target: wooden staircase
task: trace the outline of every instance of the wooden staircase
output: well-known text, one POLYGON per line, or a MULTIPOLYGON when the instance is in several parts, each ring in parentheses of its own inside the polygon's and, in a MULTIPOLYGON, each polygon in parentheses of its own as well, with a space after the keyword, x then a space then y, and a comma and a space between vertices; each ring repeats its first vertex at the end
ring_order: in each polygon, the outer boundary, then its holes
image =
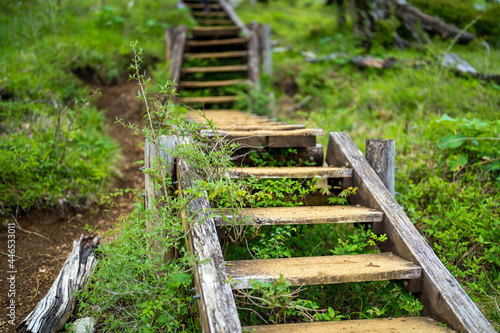
MULTIPOLYGON (((316 136, 323 135, 323 131, 285 123, 235 110, 230 107, 239 97, 230 95, 201 94, 207 89, 216 93, 218 88, 249 82, 256 85, 258 72, 252 44, 255 40, 254 32, 241 23, 234 12, 224 0, 211 0, 208 12, 201 1, 183 0, 201 26, 176 34, 171 73, 177 75, 181 97, 176 101, 194 108, 205 108, 205 116, 219 126, 220 133, 204 132, 206 136, 222 136, 229 140, 238 141, 244 149, 281 148, 296 148, 301 156, 315 163, 315 167, 287 167, 269 168, 237 167, 229 172, 228 176, 234 178, 279 178, 302 179, 325 178, 343 188, 350 186, 360 188, 349 206, 311 206, 244 209, 242 218, 223 211, 214 217, 209 214, 211 210, 207 198, 193 199, 190 204, 191 218, 200 222, 190 227, 188 249, 197 255, 200 262, 193 270, 201 324, 203 332, 282 332, 450 332, 450 328, 439 326, 439 321, 458 331, 475 332, 494 332, 491 326, 418 232, 362 154, 346 133, 330 133, 325 164, 322 147, 316 144, 316 136), (265 282, 279 280, 281 274, 295 286, 390 280, 402 281, 408 290, 416 294, 424 305, 423 317, 399 318, 241 327, 232 290, 251 288, 250 280, 265 282), (378 233, 386 233, 388 238, 380 253, 370 254, 255 260, 224 260, 216 229, 234 224, 283 225, 350 223, 365 224, 378 233), (209 60, 204 66, 183 67, 183 61, 209 60), (219 79, 222 73, 240 73, 239 77, 219 79), (221 60, 231 60, 231 65, 221 65, 221 60), (216 66, 210 65, 211 60, 217 62, 216 66)), ((190 167, 184 160, 178 160, 175 172, 179 181, 179 194, 193 186, 190 167)), ((188 117, 191 121, 204 122, 204 118, 197 112, 189 112, 188 117)))

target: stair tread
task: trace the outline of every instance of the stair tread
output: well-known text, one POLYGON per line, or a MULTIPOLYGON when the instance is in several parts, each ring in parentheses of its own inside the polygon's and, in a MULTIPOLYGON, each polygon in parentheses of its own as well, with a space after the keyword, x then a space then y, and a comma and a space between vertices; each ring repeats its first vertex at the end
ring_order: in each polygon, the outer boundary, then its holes
POLYGON ((200 46, 210 46, 225 45, 240 44, 247 43, 247 39, 243 37, 240 37, 236 38, 221 39, 207 40, 188 40, 186 43, 187 46, 195 47, 200 46))
POLYGON ((199 53, 186 53, 184 54, 184 58, 189 59, 193 59, 197 58, 200 59, 221 58, 232 58, 245 57, 249 54, 248 53, 247 51, 229 51, 225 52, 221 52, 199 53))
POLYGON ((196 67, 186 67, 181 69, 182 73, 187 73, 185 74, 194 73, 208 73, 227 72, 248 71, 248 65, 228 65, 226 66, 218 66, 196 67))
POLYGON ((240 31, 241 29, 237 26, 215 26, 213 27, 192 27, 188 29, 191 31, 196 32, 201 31, 205 32, 212 31, 240 31))
POLYGON ((226 12, 224 11, 212 11, 208 12, 198 11, 194 11, 192 12, 195 17, 197 16, 204 17, 221 17, 223 16, 228 17, 226 12))
POLYGON ((270 130, 279 131, 293 130, 300 129, 304 129, 305 125, 286 124, 274 123, 268 124, 260 122, 260 123, 253 124, 245 123, 245 125, 241 124, 240 125, 236 124, 230 124, 226 125, 217 123, 219 131, 252 131, 261 130, 272 131, 270 130))
POLYGON ((241 84, 245 84, 249 82, 248 80, 240 79, 237 79, 233 80, 228 80, 206 81, 182 81, 178 84, 184 88, 199 88, 218 87, 236 85, 241 84))
POLYGON ((229 172, 230 177, 235 178, 249 178, 254 176, 258 179, 263 178, 314 178, 318 177, 327 178, 341 178, 352 177, 353 171, 349 168, 327 167, 242 167, 231 169, 229 172))
POLYGON ((439 326, 436 321, 428 317, 402 317, 400 318, 366 319, 323 322, 301 323, 274 325, 252 326, 243 327, 246 331, 256 333, 277 333, 281 332, 292 333, 321 333, 325 332, 370 333, 404 332, 421 333, 450 333, 454 331, 446 327, 439 326))
POLYGON ((382 222, 384 214, 377 210, 364 207, 348 206, 300 206, 298 207, 279 207, 257 208, 251 208, 243 209, 240 216, 233 217, 230 212, 223 211, 215 216, 215 222, 217 226, 226 225, 240 224, 249 225, 277 225, 290 224, 290 225, 301 224, 347 223, 382 222), (241 216, 250 217, 247 219, 241 217, 241 216), (239 221, 233 222, 234 218, 239 221))
MULTIPOLYGON (((233 137, 241 137, 256 136, 254 137, 263 136, 272 136, 276 137, 287 136, 316 136, 323 135, 324 131, 321 129, 296 129, 298 130, 280 131, 267 130, 245 131, 222 131, 218 134, 233 137)), ((212 134, 208 131, 203 133, 210 136, 212 134)))
POLYGON ((233 102, 237 100, 239 96, 207 96, 205 97, 185 97, 179 98, 179 102, 184 103, 222 103, 233 102))
POLYGON ((200 24, 234 24, 234 22, 232 20, 228 19, 197 19, 197 22, 200 24))
POLYGON ((310 257, 255 260, 235 260, 226 262, 226 270, 233 283, 233 289, 245 289, 250 287, 250 280, 265 282, 280 280, 280 274, 294 286, 374 281, 389 280, 416 279, 422 277, 422 268, 408 261, 390 253, 310 257))

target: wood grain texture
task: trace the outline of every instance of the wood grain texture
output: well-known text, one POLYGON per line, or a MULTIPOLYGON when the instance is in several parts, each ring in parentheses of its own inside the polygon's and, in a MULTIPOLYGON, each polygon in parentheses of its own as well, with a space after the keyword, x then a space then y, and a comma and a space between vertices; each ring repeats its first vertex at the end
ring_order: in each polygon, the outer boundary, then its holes
MULTIPOLYGON (((213 218, 208 213, 211 209, 206 197, 200 197, 190 200, 186 213, 194 223, 188 226, 189 231, 188 249, 194 253, 198 259, 198 263, 193 271, 196 292, 200 294, 200 298, 197 302, 199 307, 200 321, 202 332, 218 333, 223 332, 231 333, 236 332, 241 332, 241 327, 231 287, 227 281, 228 277, 224 265, 224 261, 213 218)), ((183 190, 194 187, 194 170, 183 160, 178 160, 177 167, 180 188, 179 192, 182 196, 183 190)), ((187 143, 185 139, 178 138, 177 142, 187 143)))
POLYGON ((279 207, 257 208, 251 208, 243 209, 241 213, 244 219, 239 216, 236 217, 224 212, 219 213, 215 218, 216 226, 226 225, 227 226, 244 224, 245 225, 279 225, 316 224, 339 223, 352 223, 383 222, 383 213, 369 208, 350 206, 300 206, 298 207, 279 207))
POLYGON ((85 288, 88 278, 95 268, 97 264, 97 260, 94 255, 94 251, 97 247, 99 242, 99 237, 86 237, 82 236, 73 242, 73 249, 56 279, 47 293, 37 305, 35 309, 20 323, 16 330, 19 333, 54 333, 63 329, 66 323, 72 314, 77 301, 77 293, 85 288))
POLYGON ((300 323, 294 324, 273 325, 259 326, 248 326, 243 328, 248 332, 257 333, 321 333, 332 332, 355 333, 379 333, 400 332, 423 333, 449 333, 456 332, 446 327, 438 326, 436 321, 427 317, 405 317, 403 318, 369 319, 357 320, 351 320, 327 322, 300 323))
POLYGON ((368 162, 390 193, 394 196, 395 192, 395 140, 366 140, 366 158, 368 162))
POLYGON ((378 254, 369 254, 315 257, 273 259, 259 260, 238 260, 226 262, 226 270, 233 283, 233 289, 245 289, 250 288, 250 281, 269 282, 279 280, 281 274, 294 286, 373 281, 411 279, 421 278, 422 270, 419 266, 408 261, 389 253, 380 253, 378 254))
POLYGON ((229 176, 232 178, 249 178, 254 176, 258 179, 265 178, 341 178, 351 177, 353 173, 352 169, 348 168, 330 167, 243 167, 229 170, 229 176))
POLYGON ((341 166, 348 164, 354 170, 352 184, 359 188, 358 193, 353 199, 357 204, 383 211, 385 215, 384 222, 385 232, 389 239, 384 249, 390 251, 403 258, 421 266, 423 270, 423 292, 420 297, 425 307, 424 312, 437 320, 442 321, 458 331, 473 332, 494 332, 493 328, 485 317, 442 263, 411 222, 394 198, 380 180, 363 155, 350 138, 347 133, 333 132, 330 136, 326 160, 329 165, 341 166))

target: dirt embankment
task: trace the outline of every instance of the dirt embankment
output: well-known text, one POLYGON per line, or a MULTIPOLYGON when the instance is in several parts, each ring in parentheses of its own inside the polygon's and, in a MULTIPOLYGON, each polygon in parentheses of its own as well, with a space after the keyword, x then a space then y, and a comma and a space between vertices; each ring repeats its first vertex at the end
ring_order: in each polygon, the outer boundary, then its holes
MULTIPOLYGON (((109 213, 96 206, 78 209, 62 208, 33 211, 26 215, 18 217, 18 222, 22 229, 45 236, 45 238, 19 230, 15 231, 16 242, 15 281, 15 322, 16 326, 12 326, 9 322, 10 318, 6 316, 10 300, 8 296, 10 282, 7 278, 8 264, 7 249, 8 229, 4 228, 0 229, 0 265, 2 274, 0 278, 0 332, 14 332, 17 325, 31 311, 50 288, 72 249, 72 242, 85 232, 85 225, 96 227, 103 234, 119 222, 119 216, 131 212, 133 208, 134 199, 131 193, 115 199, 115 206, 109 213)), ((130 129, 125 128, 120 124, 115 124, 116 118, 122 119, 127 123, 139 123, 143 114, 141 101, 137 99, 137 85, 132 83, 111 87, 92 87, 101 91, 102 95, 97 104, 98 108, 105 111, 110 129, 110 134, 120 143, 123 157, 118 168, 121 175, 116 184, 116 188, 144 188, 144 176, 135 162, 143 159, 143 141, 141 137, 133 135, 130 129)))

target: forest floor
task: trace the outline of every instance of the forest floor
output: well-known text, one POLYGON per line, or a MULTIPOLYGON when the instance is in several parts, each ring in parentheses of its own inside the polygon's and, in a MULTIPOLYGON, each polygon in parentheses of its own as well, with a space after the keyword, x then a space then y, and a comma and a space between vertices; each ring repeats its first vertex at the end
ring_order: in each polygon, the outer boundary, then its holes
MULTIPOLYGON (((63 207, 33 210, 27 214, 18 216, 18 222, 21 228, 32 233, 26 233, 16 228, 16 253, 17 259, 15 263, 17 274, 15 274, 16 326, 29 314, 48 291, 57 276, 73 247, 72 242, 79 238, 82 233, 87 234, 85 226, 96 227, 99 234, 104 236, 101 242, 111 240, 104 234, 119 223, 121 215, 126 215, 133 211, 135 201, 133 193, 129 193, 114 199, 114 207, 107 212, 105 207, 92 206, 78 209, 63 207), (33 232, 43 235, 43 237, 33 234, 33 232)), ((140 123, 142 115, 142 104, 137 98, 137 86, 134 82, 110 87, 94 86, 90 89, 99 90, 103 93, 97 103, 99 109, 105 111, 111 136, 120 143, 122 154, 121 165, 117 166, 120 176, 117 180, 115 186, 124 189, 130 188, 139 189, 144 188, 144 175, 135 162, 143 159, 143 152, 142 137, 133 135, 130 129, 124 127, 120 124, 114 124, 117 117, 127 123, 140 123)), ((7 317, 2 316, 0 320, 0 332, 12 332, 16 329, 6 321, 7 317)), ((1 272, 0 295, 8 295, 5 272, 1 272)), ((2 246, 0 260, 1 267, 7 267, 6 247, 2 246)), ((0 233, 0 244, 7 244, 7 228, 1 228, 0 233)), ((0 298, 0 308, 6 309, 11 298, 4 297, 0 298)))

